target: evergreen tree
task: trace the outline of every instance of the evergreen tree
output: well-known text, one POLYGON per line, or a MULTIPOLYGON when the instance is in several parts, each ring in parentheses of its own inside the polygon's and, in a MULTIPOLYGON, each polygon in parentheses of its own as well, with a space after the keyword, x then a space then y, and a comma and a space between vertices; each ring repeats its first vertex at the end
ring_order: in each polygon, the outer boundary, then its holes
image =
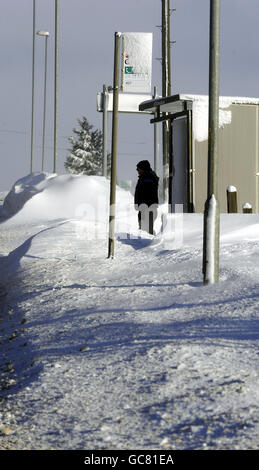
MULTIPOLYGON (((65 168, 71 173, 75 174, 98 175, 102 175, 102 165, 103 161, 102 150, 102 132, 99 130, 93 130, 93 126, 89 124, 88 120, 83 116, 82 120, 78 119, 79 129, 74 128, 73 131, 75 135, 68 138, 71 145, 71 149, 69 149, 69 154, 65 163, 65 168)), ((109 165, 110 156, 108 156, 108 169, 109 165)))

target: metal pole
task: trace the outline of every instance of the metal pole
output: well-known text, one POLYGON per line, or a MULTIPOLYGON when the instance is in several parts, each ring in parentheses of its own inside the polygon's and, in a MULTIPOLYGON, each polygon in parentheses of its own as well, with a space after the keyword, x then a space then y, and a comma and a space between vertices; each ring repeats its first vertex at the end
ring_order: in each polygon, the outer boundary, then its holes
POLYGON ((35 39, 36 19, 36 0, 33 0, 33 43, 32 64, 32 99, 31 120, 31 150, 30 169, 31 174, 33 170, 34 150, 34 99, 35 79, 35 39))
POLYGON ((108 95, 107 97, 108 91, 108 87, 105 85, 103 85, 103 163, 102 172, 103 176, 107 177, 107 139, 108 119, 107 105, 108 95))
POLYGON ((219 220, 218 185, 218 134, 219 112, 219 55, 220 33, 220 0, 210 0, 210 50, 209 73, 209 118, 208 141, 208 182, 207 199, 205 204, 204 219, 203 267, 204 284, 217 282, 219 277, 219 220))
MULTIPOLYGON (((158 123, 154 123, 154 169, 155 173, 158 173, 158 167, 159 149, 159 130, 158 123)), ((155 86, 154 89, 154 99, 158 98, 157 97, 157 86, 155 86)), ((157 113, 155 113, 155 117, 157 117, 157 113)))
POLYGON ((54 145, 53 172, 56 173, 57 171, 57 150, 58 128, 58 0, 55 0, 55 67, 54 90, 54 145))
POLYGON ((108 258, 114 258, 115 218, 116 189, 117 163, 117 147, 118 125, 118 111, 119 89, 120 57, 120 41, 121 33, 115 32, 114 49, 114 68, 113 91, 113 107, 112 130, 112 142, 111 165, 110 194, 110 204, 109 227, 109 235, 108 254, 108 258))
POLYGON ((162 96, 170 96, 171 92, 171 71, 170 48, 170 0, 162 0, 162 96))
MULTIPOLYGON (((170 0, 162 0, 162 96, 170 96, 171 92, 171 72, 170 49, 170 0)), ((162 132, 163 154, 163 194, 164 202, 168 202, 169 169, 169 123, 167 120, 162 123, 162 132)))
POLYGON ((44 102, 43 121, 43 132, 42 151, 42 171, 44 171, 44 162, 45 144, 45 132, 46 112, 46 98, 47 78, 47 59, 48 43, 48 39, 49 35, 47 33, 45 36, 45 65, 44 84, 44 102))
POLYGON ((165 63, 166 71, 166 85, 167 91, 166 89, 167 96, 171 96, 171 55, 170 34, 170 0, 167 0, 167 2, 165 10, 165 15, 166 35, 166 39, 165 37, 166 45, 166 65, 165 63))

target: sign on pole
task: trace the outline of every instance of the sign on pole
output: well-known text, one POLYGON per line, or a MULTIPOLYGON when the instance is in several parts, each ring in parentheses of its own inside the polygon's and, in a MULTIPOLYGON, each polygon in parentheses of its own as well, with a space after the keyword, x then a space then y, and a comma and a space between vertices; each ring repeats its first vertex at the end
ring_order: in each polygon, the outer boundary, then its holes
POLYGON ((116 192, 117 166, 117 146, 118 124, 118 109, 119 87, 119 74, 120 70, 119 63, 120 41, 121 32, 116 32, 114 42, 114 67, 113 90, 113 111, 112 134, 112 142, 111 165, 110 192, 110 200, 109 223, 109 230, 108 253, 108 258, 114 258, 115 233, 115 214, 116 192))
POLYGON ((115 32, 114 59, 113 105, 112 141, 111 164, 110 193, 109 235, 108 250, 108 258, 114 258, 115 234, 115 217, 116 189, 117 167, 117 147, 118 125, 119 102, 120 48, 120 39, 122 36, 122 45, 121 88, 121 92, 138 93, 151 93, 151 87, 152 50, 152 33, 123 33, 115 32))
POLYGON ((150 93, 151 91, 152 54, 153 33, 122 33, 122 62, 121 85, 121 89, 123 92, 136 93, 150 93))

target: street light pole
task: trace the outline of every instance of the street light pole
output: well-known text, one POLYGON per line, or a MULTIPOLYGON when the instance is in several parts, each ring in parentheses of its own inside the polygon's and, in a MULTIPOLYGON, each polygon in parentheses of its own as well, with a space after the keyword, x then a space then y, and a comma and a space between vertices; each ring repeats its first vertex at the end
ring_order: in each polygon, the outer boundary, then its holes
POLYGON ((30 166, 30 170, 31 174, 33 170, 34 148, 34 91, 35 85, 34 87, 35 79, 35 39, 36 19, 36 0, 33 0, 33 42, 32 63, 32 98, 31 119, 31 151, 30 166))
POLYGON ((45 63, 44 82, 44 101, 43 120, 43 129, 42 148, 42 171, 44 171, 44 163, 45 143, 45 132, 46 112, 46 102, 47 74, 47 60, 48 42, 49 32, 47 31, 39 31, 38 30, 37 35, 44 37, 45 37, 45 63))
POLYGON ((56 173, 57 171, 57 154, 58 126, 58 0, 55 0, 55 66, 54 89, 54 141, 53 172, 56 173))

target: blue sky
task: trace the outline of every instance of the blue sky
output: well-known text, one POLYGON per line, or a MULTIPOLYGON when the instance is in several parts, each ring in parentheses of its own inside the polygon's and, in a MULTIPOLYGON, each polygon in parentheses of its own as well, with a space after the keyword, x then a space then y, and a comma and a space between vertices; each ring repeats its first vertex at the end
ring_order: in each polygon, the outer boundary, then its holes
MULTIPOLYGON (((68 151, 68 139, 77 123, 77 119, 84 115, 97 128, 102 128, 102 115, 96 111, 96 96, 105 84, 113 84, 113 50, 114 32, 153 32, 153 83, 161 92, 161 65, 157 59, 161 57, 161 33, 158 27, 161 23, 161 0, 59 0, 59 85, 58 108, 58 174, 65 173, 64 164, 68 151)), ((32 0, 1 0, 0 33, 1 79, 0 104, 0 151, 1 161, 0 190, 8 190, 17 179, 30 172, 31 92, 32 58, 32 0)), ((220 91, 221 95, 259 97, 259 43, 258 36, 259 2, 255 0, 221 0, 221 11, 220 91)), ((209 0, 171 0, 171 8, 177 8, 171 17, 171 40, 176 41, 171 50, 172 76, 172 93, 208 94, 209 20, 209 0)), ((119 124, 118 159, 118 174, 120 179, 134 179, 136 162, 142 158, 153 160, 153 129, 148 116, 120 115, 119 124)), ((50 32, 48 62, 46 149, 46 171, 53 172, 53 126, 54 66, 54 0, 36 0, 36 30, 44 29, 50 32)), ((35 150, 34 171, 41 171, 41 160, 43 103, 44 47, 44 38, 36 37, 35 85, 35 150)))

